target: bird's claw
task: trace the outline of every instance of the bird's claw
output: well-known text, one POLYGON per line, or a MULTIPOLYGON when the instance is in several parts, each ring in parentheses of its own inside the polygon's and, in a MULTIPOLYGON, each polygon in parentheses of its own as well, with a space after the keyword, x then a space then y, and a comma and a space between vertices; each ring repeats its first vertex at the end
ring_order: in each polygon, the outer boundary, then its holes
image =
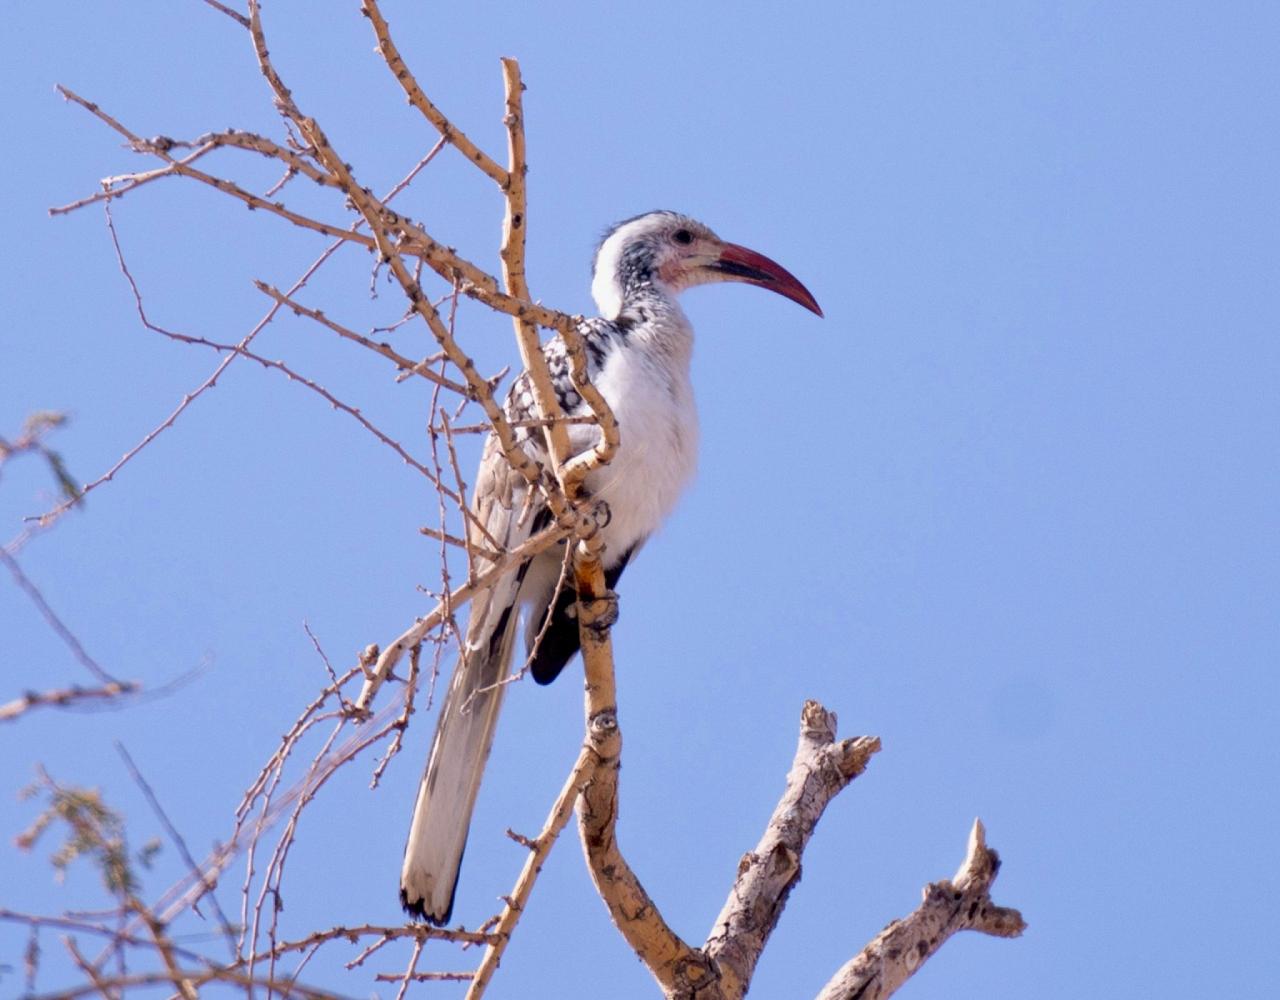
POLYGON ((580 506, 576 512, 576 520, 574 526, 575 534, 579 541, 589 542, 595 539, 611 522, 612 514, 609 506, 605 501, 595 500, 586 505, 580 506))
POLYGON ((619 605, 617 593, 607 590, 602 597, 582 601, 582 623, 598 636, 603 636, 619 619, 619 605))

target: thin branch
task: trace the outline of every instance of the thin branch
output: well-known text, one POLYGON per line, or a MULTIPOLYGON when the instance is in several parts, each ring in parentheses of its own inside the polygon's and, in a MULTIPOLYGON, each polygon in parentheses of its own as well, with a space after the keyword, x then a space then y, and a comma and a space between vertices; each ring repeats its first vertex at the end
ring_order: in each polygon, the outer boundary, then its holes
MULTIPOLYGON (((332 685, 336 689, 341 687, 336 673, 328 656, 317 637, 312 630, 308 622, 303 621, 304 630, 321 660, 332 685)), ((338 694, 341 699, 340 689, 338 694)))
MULTIPOLYGON (((412 648, 409 653, 410 663, 406 684, 403 709, 398 718, 391 724, 394 731, 394 735, 386 751, 379 760, 372 772, 369 789, 376 789, 386 768, 402 748, 404 734, 415 711, 414 703, 418 689, 420 668, 421 646, 412 648)), ((434 692, 434 685, 430 685, 430 690, 434 692)))
MULTIPOLYGON (((289 980, 247 975, 227 968, 201 968, 190 970, 180 970, 178 975, 196 989, 215 983, 228 983, 245 989, 256 987, 279 993, 281 997, 298 997, 302 1000, 347 1000, 342 995, 289 980)), ((95 992, 109 998, 119 996, 126 989, 132 987, 175 985, 174 976, 168 971, 147 972, 110 976, 93 973, 92 967, 85 961, 82 970, 92 979, 89 983, 42 995, 40 1000, 75 1000, 95 992)))
POLYGON ((392 973, 375 973, 375 981, 382 982, 466 982, 473 978, 474 973, 470 971, 432 971, 428 972, 392 973))
MULTIPOLYGON (((522 99, 524 87, 516 59, 504 58, 502 62, 506 96, 506 113, 504 119, 507 128, 509 165, 506 174, 506 208, 500 257, 504 284, 508 293, 520 299, 530 300, 525 270, 525 254, 527 223, 527 205, 525 179, 527 171, 522 99)), ((513 317, 513 324, 521 357, 529 382, 539 417, 549 422, 544 428, 547 450, 557 475, 569 456, 568 430, 558 421, 562 414, 552 382, 549 367, 536 327, 523 317, 513 317)))
POLYGON ((75 686, 69 688, 37 692, 31 691, 0 706, 0 722, 11 722, 36 707, 66 707, 85 702, 93 703, 107 701, 135 693, 139 690, 139 685, 131 682, 112 682, 100 687, 90 688, 75 686))
POLYGON ((479 1000, 495 973, 545 862, 560 833, 567 824, 586 780, 598 765, 594 749, 584 747, 537 837, 525 843, 529 853, 511 893, 506 897, 490 942, 474 975, 465 1000, 479 1000))
POLYGON ((592 449, 576 456, 558 474, 568 496, 577 497, 582 492, 586 477, 592 472, 608 464, 616 454, 620 443, 620 431, 614 414, 602 394, 589 378, 585 346, 581 335, 574 324, 557 327, 565 344, 571 378, 576 389, 595 417, 600 430, 600 439, 592 449))
MULTIPOLYGON (((580 319, 501 292, 494 277, 435 239, 421 226, 399 213, 387 208, 384 200, 377 206, 383 224, 393 236, 397 252, 423 259, 438 274, 451 282, 456 282, 462 292, 500 312, 527 320, 545 328, 561 330, 575 325, 580 319)), ((381 250, 377 241, 353 228, 346 229, 294 212, 281 203, 258 196, 229 180, 204 172, 168 155, 164 143, 153 144, 134 133, 95 104, 60 85, 56 89, 66 99, 88 111, 126 139, 131 150, 156 156, 168 165, 154 176, 181 175, 205 184, 241 201, 252 210, 260 210, 277 216, 297 226, 370 250, 381 250)), ((334 171, 330 165, 328 184, 351 196, 340 171, 334 171)), ((95 195, 52 211, 58 213, 100 200, 100 195, 95 195)), ((256 5, 251 5, 256 19, 256 5)))
POLYGON ((398 353, 389 344, 373 340, 330 319, 320 310, 308 308, 265 282, 255 279, 254 286, 274 301, 289 308, 297 315, 309 318, 344 338, 358 344, 390 360, 402 371, 421 376, 428 381, 468 399, 472 398, 471 390, 466 386, 441 376, 422 364, 398 353))
POLYGON ((469 944, 488 944, 494 940, 494 935, 459 929, 447 929, 409 923, 398 925, 372 925, 338 926, 322 931, 315 932, 297 940, 278 943, 268 951, 259 953, 252 958, 261 962, 273 956, 279 957, 288 953, 306 951, 318 945, 337 940, 345 940, 353 944, 363 937, 375 937, 384 942, 408 939, 417 941, 438 940, 469 944))
MULTIPOLYGON (((100 182, 101 190, 68 203, 48 208, 48 214, 53 217, 70 213, 99 202, 107 202, 120 198, 154 181, 179 175, 178 166, 172 164, 151 170, 104 178, 100 182)), ((178 162, 186 167, 212 151, 214 147, 210 146, 196 150, 178 162)))
POLYGON ((378 42, 378 49, 392 73, 405 91, 408 101, 438 130, 442 137, 502 188, 506 187, 508 180, 507 172, 490 157, 482 151, 429 100, 403 59, 391 37, 389 27, 375 0, 362 0, 362 12, 370 21, 378 42))
MULTIPOLYGON (((377 690, 390 674, 405 652, 417 645, 444 620, 446 604, 442 602, 428 615, 416 620, 414 624, 381 651, 375 666, 370 670, 354 708, 358 711, 367 711, 377 690)), ((448 606, 455 608, 495 582, 512 569, 565 538, 571 530, 568 526, 554 525, 534 535, 516 548, 508 552, 476 580, 460 585, 448 595, 448 606)))
MULTIPOLYGON (((0 547, 0 559, 8 569, 18 587, 24 591, 52 630, 65 643, 79 663, 105 685, 100 691, 109 693, 102 696, 112 696, 134 691, 138 686, 131 682, 121 682, 104 670, 88 653, 73 632, 66 626, 48 603, 40 590, 26 575, 8 547, 0 547)), ((90 697, 82 693, 79 697, 90 697)), ((55 703, 50 701, 41 703, 55 703)))
MULTIPOLYGON (((103 115, 99 108, 92 112, 129 138, 129 148, 136 153, 153 155, 165 161, 167 165, 157 169, 103 178, 101 191, 69 203, 48 209, 51 216, 68 214, 93 203, 120 198, 144 185, 166 177, 185 176, 204 181, 212 177, 191 167, 194 162, 221 148, 240 149, 282 162, 287 167, 286 178, 301 174, 321 186, 337 187, 336 180, 316 167, 308 157, 255 133, 236 130, 207 133, 193 140, 180 140, 165 136, 146 138, 132 135, 118 122, 103 115), (180 159, 171 158, 168 153, 178 149, 191 149, 191 153, 180 159)), ((283 182, 278 182, 263 199, 242 190, 242 200, 255 199, 261 202, 253 207, 265 207, 268 198, 282 187, 283 182)), ((96 109, 67 89, 61 88, 66 98, 87 108, 96 109)))
MULTIPOLYGON (((0 920, 25 925, 33 929, 46 928, 72 931, 83 934, 90 934, 109 938, 116 942, 133 947, 149 948, 155 943, 149 934, 145 937, 132 934, 116 926, 106 926, 81 917, 32 914, 0 907, 0 920)), ((175 946, 172 952, 187 961, 194 962, 203 961, 203 957, 194 951, 175 946)))
POLYGON ((198 1000, 198 992, 188 976, 181 970, 170 939, 165 932, 165 928, 152 912, 135 899, 133 909, 143 921, 152 938, 156 951, 160 956, 172 982, 183 1000, 198 1000))
MULTIPOLYGON (((125 259, 107 205, 108 219, 119 265, 131 288, 140 320, 146 328, 165 337, 182 343, 207 347, 231 357, 242 356, 266 368, 280 372, 288 379, 310 390, 323 398, 333 408, 347 414, 383 444, 392 449, 404 463, 426 477, 438 488, 446 488, 424 464, 410 454, 405 447, 374 424, 356 407, 341 400, 323 386, 298 372, 282 361, 267 358, 248 349, 248 340, 260 331, 284 303, 280 298, 250 335, 237 344, 221 343, 204 338, 170 330, 151 321, 145 310, 141 293, 125 259)), ((183 407, 178 407, 166 423, 171 424, 183 407)), ((140 450, 148 441, 144 440, 134 451, 140 450)), ((212 383, 208 380, 197 393, 212 383)), ((184 399, 184 406, 189 403, 190 399, 184 399)))
MULTIPOLYGON (((191 873, 197 878, 202 878, 200 867, 192 855, 184 839, 163 808, 153 789, 146 780, 123 744, 117 741, 115 745, 131 777, 142 792, 149 805, 165 829, 191 873)), ((237 954, 235 933, 226 915, 213 892, 210 884, 208 896, 223 937, 233 957, 237 954)))
POLYGON ((434 539, 447 545, 459 548, 492 562, 499 558, 502 554, 494 550, 480 546, 468 538, 461 538, 447 532, 421 525, 418 530, 423 535, 434 539))
MULTIPOLYGON (((220 345, 202 338, 190 338, 155 326, 146 318, 140 292, 126 264, 108 203, 105 207, 107 223, 119 264, 135 298, 135 304, 146 326, 161 334, 183 342, 199 343, 231 352, 197 388, 187 394, 173 412, 105 473, 81 488, 78 495, 34 519, 40 528, 47 528, 85 495, 104 483, 113 481, 115 474, 161 433, 169 428, 193 401, 216 384, 222 373, 259 333, 273 320, 281 305, 277 302, 236 345, 220 345)), ((301 290, 346 241, 341 238, 327 247, 303 272, 282 295, 288 297, 301 290)), ((400 194, 443 148, 443 139, 434 145, 387 194, 383 200, 388 202, 400 194)), ((94 106, 68 91, 65 96, 88 108, 119 131, 128 132, 94 106)), ((348 231, 354 232, 364 225, 364 220, 357 220, 348 231)), ((19 542, 10 545, 11 550, 19 542)))
POLYGON ((73 961, 89 981, 89 986, 83 989, 85 994, 91 991, 95 991, 106 1000, 115 1000, 116 993, 113 984, 104 980, 99 969, 87 960, 84 955, 80 952, 74 939, 63 936, 62 941, 73 961))
MULTIPOLYGON (((405 971, 400 978, 400 983, 395 1000, 403 1000, 408 990, 410 982, 414 980, 417 975, 417 964, 422 952, 424 943, 421 939, 415 942, 410 959, 405 971)), ((382 974, 376 974, 375 981, 383 978, 382 974)))
POLYGON ((248 19, 243 15, 217 0, 204 0, 205 3, 236 21, 243 27, 247 29, 249 25, 248 19))

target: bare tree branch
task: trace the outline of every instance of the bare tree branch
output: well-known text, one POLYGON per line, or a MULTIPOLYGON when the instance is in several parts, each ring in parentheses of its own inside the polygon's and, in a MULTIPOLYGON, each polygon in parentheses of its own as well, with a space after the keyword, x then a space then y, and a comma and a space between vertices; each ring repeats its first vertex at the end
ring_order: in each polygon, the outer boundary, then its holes
MULTIPOLYGON (((425 637, 445 619, 446 609, 443 601, 429 614, 417 620, 390 644, 382 649, 355 704, 357 711, 367 711, 378 689, 407 651, 422 642, 425 637)), ((505 554, 500 560, 474 582, 469 582, 454 589, 447 597, 451 605, 457 607, 528 559, 562 540, 571 530, 569 526, 554 525, 533 536, 521 545, 505 554)))
POLYGON ((390 70, 404 89, 410 103, 440 132, 441 136, 502 188, 507 188, 508 172, 481 150, 430 101, 405 63, 391 37, 389 27, 375 0, 362 0, 362 11, 372 24, 378 43, 378 48, 390 70))
POLYGON ((512 892, 507 896, 492 934, 492 938, 476 971, 466 1000, 477 1000, 483 995, 497 968, 528 901, 537 878, 559 834, 567 824, 587 778, 597 767, 597 758, 594 750, 585 746, 552 807, 540 833, 532 840, 514 837, 530 850, 512 892))
MULTIPOLYGON (((518 64, 512 59, 502 59, 506 93, 506 116, 509 164, 505 174, 506 208, 501 256, 503 279, 507 292, 518 298, 530 300, 525 271, 525 238, 528 217, 525 182, 527 170, 523 120, 523 85, 518 64)), ((539 417, 545 421, 544 434, 553 469, 558 473, 570 454, 566 427, 560 422, 563 416, 552 383, 549 367, 535 326, 522 317, 512 317, 516 338, 539 417)))
POLYGON ((970 835, 966 856, 954 878, 926 885, 920 907, 907 917, 893 922, 834 975, 818 996, 818 1000, 881 1000, 891 995, 932 956, 951 935, 962 930, 975 930, 997 937, 1018 937, 1027 925, 1017 910, 996 906, 990 899, 990 890, 1000 866, 998 855, 985 844, 985 830, 980 820, 975 820, 970 835))
MULTIPOLYGON (((69 648, 77 661, 99 680, 105 683, 99 690, 101 698, 129 693, 137 689, 137 685, 131 682, 122 682, 113 677, 90 656, 74 633, 65 625, 49 604, 38 587, 25 574, 16 559, 6 547, 0 547, 0 559, 9 571, 18 587, 26 593, 51 629, 69 648)), ((49 698, 39 699, 40 703, 55 703, 51 693, 49 698)), ((93 697, 83 693, 75 697, 93 697)))
MULTIPOLYGON (((297 315, 309 318, 337 334, 391 360, 401 371, 421 377, 465 398, 472 398, 470 388, 436 373, 421 363, 399 354, 389 344, 375 341, 328 318, 322 311, 305 306, 265 282, 255 280, 254 285, 272 300, 291 309, 297 315)), ((490 380, 491 389, 496 380, 490 380)))
MULTIPOLYGON (((176 408, 157 426, 101 476, 80 488, 78 494, 33 520, 39 529, 48 528, 81 498, 105 483, 113 481, 116 474, 159 435, 173 425, 194 400, 215 386, 220 376, 239 355, 236 351, 245 349, 275 317, 281 305, 278 301, 233 348, 228 347, 230 352, 198 387, 185 395, 176 408)), ((135 302, 145 325, 167 335, 163 328, 153 328, 146 318, 139 291, 124 262, 124 256, 107 203, 106 220, 118 261, 135 297, 135 302)), ((345 243, 341 238, 327 247, 299 276, 284 295, 291 296, 303 288, 316 273, 345 243)), ((389 201, 405 189, 412 180, 430 163, 442 146, 438 142, 390 191, 383 201, 389 201)), ((362 219, 351 226, 351 231, 357 230, 364 224, 362 219)), ((29 528, 21 540, 10 545, 10 550, 34 530, 29 528)))
POLYGON ((799 741, 785 789, 756 848, 740 860, 736 881, 707 941, 704 951, 718 969, 724 994, 733 998, 745 994, 758 960, 801 873, 801 855, 828 803, 866 768, 871 756, 880 750, 880 740, 875 737, 855 737, 836 742, 836 716, 814 701, 807 701, 802 711, 799 741))
MULTIPOLYGON (((129 772, 190 871, 197 877, 201 877, 200 869, 181 834, 170 819, 152 788, 123 744, 116 742, 116 748, 129 772)), ((209 898, 223 938, 234 956, 236 952, 236 938, 234 930, 214 894, 210 893, 209 898)), ((172 949, 165 960, 172 968, 172 949)), ((156 933, 154 926, 151 933, 156 933)))
POLYGON ((100 687, 88 688, 73 686, 69 688, 27 693, 0 706, 0 723, 13 721, 30 710, 39 707, 66 707, 80 703, 110 701, 136 692, 139 688, 137 684, 130 682, 110 682, 100 687))
POLYGON ((241 26, 247 29, 249 25, 248 19, 243 15, 217 0, 203 0, 203 2, 238 22, 241 26))

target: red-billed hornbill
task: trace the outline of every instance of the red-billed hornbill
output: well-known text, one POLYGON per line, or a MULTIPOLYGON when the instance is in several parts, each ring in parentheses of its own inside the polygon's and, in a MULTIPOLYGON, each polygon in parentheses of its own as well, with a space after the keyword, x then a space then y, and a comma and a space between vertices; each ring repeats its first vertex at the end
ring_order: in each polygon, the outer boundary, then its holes
MULTIPOLYGON (((603 530, 603 560, 608 588, 614 588, 627 563, 667 516, 695 469, 698 426, 689 369, 694 334, 676 296, 694 285, 728 281, 745 282, 777 292, 821 316, 817 301, 795 277, 767 257, 722 240, 700 222, 670 211, 656 211, 619 223, 605 237, 596 252, 592 293, 602 315, 583 324, 590 379, 608 402, 619 424, 620 446, 611 463, 592 473, 584 483, 593 499, 607 503, 609 518, 603 530)), ((410 913, 441 925, 449 920, 473 806, 491 745, 521 610, 525 613, 525 643, 533 676, 540 685, 551 682, 580 647, 571 576, 551 608, 564 559, 563 544, 539 555, 473 599, 463 650, 445 698, 415 806, 401 877, 401 902, 410 913)), ((476 483, 473 509, 491 538, 511 550, 550 522, 549 514, 491 437, 486 444, 476 483)), ((561 408, 571 416, 590 412, 571 383, 563 343, 555 338, 544 348, 561 408)), ((536 415, 527 376, 519 376, 506 399, 506 413, 515 422, 536 415)), ((594 446, 599 431, 588 425, 569 425, 573 453, 594 446)), ((521 431, 522 446, 537 460, 546 464, 540 431, 521 431)), ((493 545, 469 524, 468 528, 479 548, 493 545)))

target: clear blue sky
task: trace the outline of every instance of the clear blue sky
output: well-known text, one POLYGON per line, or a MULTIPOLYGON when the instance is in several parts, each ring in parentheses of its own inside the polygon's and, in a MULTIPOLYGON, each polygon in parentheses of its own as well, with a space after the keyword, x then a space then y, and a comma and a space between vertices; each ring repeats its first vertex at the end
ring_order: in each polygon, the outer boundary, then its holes
MULTIPOLYGON (((886 749, 824 817, 752 996, 809 997, 846 958, 959 862, 975 814, 1005 859, 995 898, 1021 908, 1031 927, 1021 941, 957 937, 903 990, 902 997, 1270 996, 1276 985, 1278 795, 1280 266, 1280 8, 1270 3, 741 4, 555 5, 386 3, 398 42, 434 98, 481 143, 501 153, 499 55, 520 57, 528 88, 533 293, 569 311, 589 309, 587 265, 597 232, 612 220, 655 207, 675 207, 780 260, 815 291, 827 320, 741 286, 691 292, 704 451, 696 486, 626 578, 617 642, 625 755, 620 843, 674 928, 700 942, 782 786, 804 698, 837 710, 845 733, 879 733, 886 749)), ((226 834, 240 793, 322 678, 303 620, 340 664, 425 611, 436 546, 415 533, 435 515, 427 485, 342 415, 270 373, 240 363, 114 483, 22 554, 25 567, 96 657, 116 673, 156 687, 208 659, 208 671, 173 695, 107 714, 40 713, 0 730, 0 826, 6 845, 33 815, 14 795, 40 760, 59 778, 98 786, 127 813, 137 843, 160 831, 111 747, 124 741, 197 852, 226 834)), ((72 87, 145 135, 275 126, 243 32, 199 3, 11 4, 0 59, 6 234, 0 433, 41 407, 75 416, 56 440, 78 478, 96 478, 210 372, 214 358, 141 330, 97 209, 53 220, 44 211, 139 165, 101 124, 55 97, 55 82, 72 87)), ((115 218, 157 321, 219 340, 238 339, 264 311, 252 277, 286 285, 323 245, 195 185, 168 181, 119 202, 115 218)), ((384 190, 434 142, 379 61, 356 3, 276 3, 266 8, 278 66, 366 183, 384 190)), ((287 927, 397 921, 397 866, 432 720, 421 715, 379 792, 366 791, 367 763, 327 788, 305 817, 287 884, 287 927)), ((457 916, 474 925, 523 860, 502 830, 535 831, 580 741, 580 688, 571 680, 510 695, 472 835, 457 916)), ((572 840, 556 850, 491 996, 570 996, 589 953, 620 998, 654 995, 647 975, 609 924, 572 840)), ((421 452, 421 396, 360 353, 290 320, 258 343, 364 405, 421 452)), ((406 202, 437 236, 492 266, 502 207, 449 153, 406 202)), ((8 579, 0 582, 0 698, 86 678, 8 579)), ((0 848, 0 905, 49 911, 98 903, 87 869, 56 886, 43 860, 0 848)), ((313 301, 359 326, 398 311, 392 289, 367 302, 367 262, 352 254, 319 283, 313 301)), ((0 536, 46 505, 47 475, 27 462, 0 482, 0 536)), ((493 368, 516 357, 504 324, 469 306, 464 329, 493 368)), ((317 960, 312 980, 359 996, 373 987, 317 960)), ((24 934, 0 926, 0 963, 19 964, 24 934)), ((168 849, 147 886, 156 893, 182 870, 168 849)), ((450 969, 468 962, 441 945, 426 961, 450 969)), ((61 945, 43 939, 54 986, 61 945)), ((19 975, 1 973, 0 995, 18 992, 19 975)))

